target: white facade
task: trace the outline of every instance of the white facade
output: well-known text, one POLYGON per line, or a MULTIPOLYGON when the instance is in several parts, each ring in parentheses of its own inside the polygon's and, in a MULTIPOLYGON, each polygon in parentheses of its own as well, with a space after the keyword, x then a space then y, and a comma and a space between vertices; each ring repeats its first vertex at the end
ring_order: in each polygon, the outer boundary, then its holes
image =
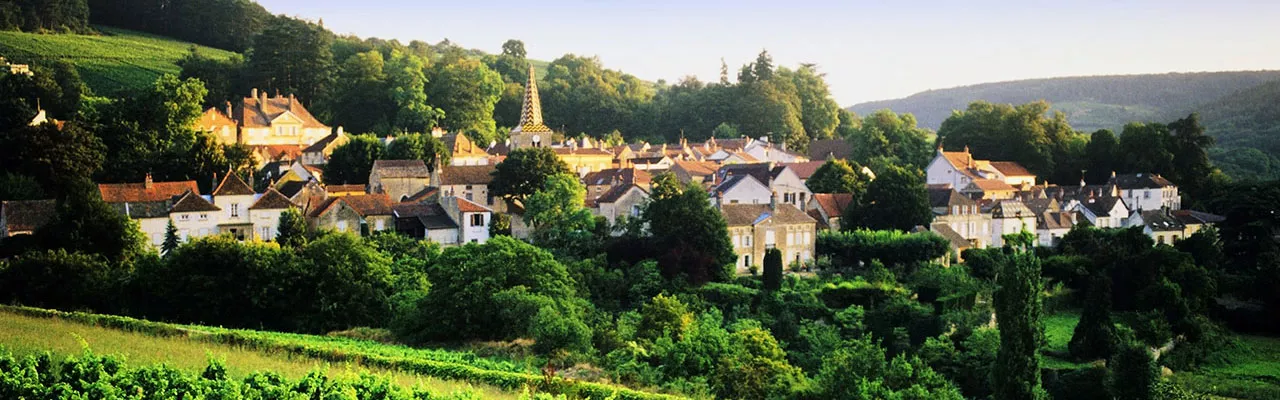
POLYGON ((1036 218, 1032 215, 1026 215, 1018 217, 992 218, 992 236, 989 243, 994 247, 1000 247, 1004 245, 1003 239, 1003 235, 1014 234, 1020 233, 1024 230, 1033 233, 1037 231, 1036 218))
MULTIPOLYGON (((750 176, 742 176, 737 178, 738 182, 719 193, 721 204, 768 204, 772 195, 772 191, 762 183, 750 176)), ((716 200, 713 193, 712 202, 716 200)))
POLYGON ((967 187, 972 181, 971 177, 963 173, 956 168, 944 157, 939 153, 926 168, 926 183, 931 185, 938 184, 950 184, 953 188, 960 189, 967 187))
POLYGON ((171 213, 170 217, 174 222, 174 224, 177 229, 179 238, 182 242, 186 242, 192 239, 219 234, 219 221, 220 211, 201 211, 197 212, 179 212, 171 213))
POLYGON ((1166 208, 1176 210, 1181 208, 1181 199, 1176 186, 1168 186, 1159 188, 1119 189, 1120 195, 1126 203, 1130 205, 1136 210, 1158 210, 1162 208, 1166 208))

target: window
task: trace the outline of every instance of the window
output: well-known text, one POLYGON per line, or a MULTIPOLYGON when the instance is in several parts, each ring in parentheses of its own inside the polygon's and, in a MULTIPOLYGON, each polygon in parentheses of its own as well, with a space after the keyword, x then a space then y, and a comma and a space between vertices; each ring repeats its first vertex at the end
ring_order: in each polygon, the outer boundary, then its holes
POLYGON ((188 214, 184 214, 179 217, 179 219, 182 221, 187 221, 190 219, 190 215, 188 214))
POLYGON ((260 239, 264 240, 268 240, 271 239, 270 228, 265 226, 261 228, 261 232, 260 239))
POLYGON ((952 214, 956 214, 956 215, 960 214, 960 206, 952 206, 952 214))
POLYGON ((792 232, 788 232, 786 238, 786 242, 783 244, 790 245, 795 244, 795 237, 793 233, 792 232))
POLYGON ((471 215, 471 226, 484 226, 484 215, 479 213, 471 215))
POLYGON ((732 236, 732 243, 734 247, 741 247, 741 237, 736 234, 732 236))
POLYGON ((346 231, 347 229, 347 221, 338 221, 337 224, 337 230, 340 231, 346 231))
POLYGON ((1151 191, 1147 190, 1144 190, 1144 199, 1150 199, 1151 195, 1151 191))
POLYGON ((639 205, 632 205, 631 210, 631 216, 634 217, 639 217, 641 214, 641 206, 639 205))
POLYGON ((1163 235, 1157 235, 1157 239, 1158 244, 1163 244, 1165 243, 1165 239, 1163 235))
POLYGON ((380 231, 385 229, 384 220, 378 219, 380 220, 375 220, 375 229, 376 231, 380 231))
POLYGON ((766 248, 772 248, 776 246, 776 241, 775 232, 772 230, 767 230, 765 236, 765 244, 766 248))
POLYGON ((752 265, 751 262, 751 256, 749 255, 744 255, 743 258, 743 266, 745 267, 749 267, 752 265))
POLYGON ((749 247, 754 245, 753 244, 753 235, 749 234, 744 236, 745 241, 745 245, 749 247))
POLYGON ((804 232, 804 239, 803 243, 806 244, 812 243, 811 242, 811 233, 809 232, 804 232))
POLYGON ((239 204, 237 203, 232 203, 230 209, 230 216, 233 217, 238 217, 239 215, 239 204))
POLYGON ((199 215, 199 220, 203 221, 206 220, 207 220, 207 214, 203 213, 199 215))

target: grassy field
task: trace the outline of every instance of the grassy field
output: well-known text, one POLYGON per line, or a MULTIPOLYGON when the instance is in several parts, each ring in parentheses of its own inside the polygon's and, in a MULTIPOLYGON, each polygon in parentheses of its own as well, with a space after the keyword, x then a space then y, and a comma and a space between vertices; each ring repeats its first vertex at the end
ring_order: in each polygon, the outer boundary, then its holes
MULTIPOLYGON (((1225 358, 1232 361, 1226 363, 1204 365, 1196 371, 1176 371, 1170 380, 1183 388, 1224 398, 1245 399, 1280 399, 1280 338, 1243 335, 1236 335, 1237 348, 1231 349, 1225 358)), ((1079 318, 1078 313, 1059 313, 1046 316, 1044 320, 1046 344, 1043 350, 1047 352, 1065 352, 1079 318)), ((1045 354, 1042 365, 1047 368, 1068 369, 1085 367, 1089 363, 1075 363, 1045 354)))
POLYGON ((329 374, 355 374, 363 371, 389 375, 397 382, 407 387, 422 386, 435 393, 450 393, 462 390, 474 390, 486 399, 515 399, 519 395, 494 388, 400 372, 366 367, 350 362, 335 363, 282 353, 267 352, 179 337, 158 337, 48 318, 31 317, 0 311, 0 344, 18 356, 47 351, 59 356, 79 355, 86 344, 94 353, 124 356, 129 365, 138 366, 162 363, 185 370, 202 371, 210 357, 224 360, 230 376, 240 379, 254 371, 273 371, 292 379, 300 378, 310 371, 325 368, 329 374))
MULTIPOLYGON (((157 78, 166 73, 177 74, 181 69, 174 63, 188 53, 193 44, 172 39, 133 31, 96 26, 101 35, 38 34, 6 31, 0 33, 0 55, 15 61, 39 63, 65 59, 75 65, 85 83, 98 95, 111 95, 122 91, 147 87, 157 78)), ((235 53, 202 46, 196 46, 202 54, 216 58, 229 58, 235 53)))

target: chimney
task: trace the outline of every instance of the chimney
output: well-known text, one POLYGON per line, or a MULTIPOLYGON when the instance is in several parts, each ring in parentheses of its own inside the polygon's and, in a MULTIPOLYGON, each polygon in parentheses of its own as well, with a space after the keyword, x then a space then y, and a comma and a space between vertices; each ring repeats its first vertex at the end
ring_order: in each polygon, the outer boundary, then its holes
POLYGON ((723 192, 720 190, 716 190, 715 193, 715 204, 716 208, 720 208, 723 204, 723 192))
POLYGON ((1111 171, 1111 178, 1113 181, 1116 177, 1116 173, 1113 169, 1113 171, 1111 171))
POLYGON ((144 188, 149 190, 153 188, 153 180, 152 175, 149 171, 145 176, 144 181, 144 188))
POLYGON ((233 118, 233 115, 232 104, 230 101, 226 101, 225 104, 225 108, 226 116, 229 118, 233 118))
POLYGON ((251 97, 257 100, 259 96, 259 89, 255 87, 251 91, 251 97))
POLYGON ((773 211, 777 209, 777 193, 778 192, 775 191, 771 192, 770 202, 769 206, 771 211, 773 211))
POLYGON ((290 94, 289 97, 288 107, 290 111, 292 111, 295 100, 295 98, 294 94, 290 94))

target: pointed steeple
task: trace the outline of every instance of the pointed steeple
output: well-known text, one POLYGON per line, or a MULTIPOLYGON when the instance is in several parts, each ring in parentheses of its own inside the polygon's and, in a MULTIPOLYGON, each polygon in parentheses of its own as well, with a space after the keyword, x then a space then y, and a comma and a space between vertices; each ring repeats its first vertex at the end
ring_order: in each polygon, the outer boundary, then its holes
POLYGON ((542 112, 539 94, 537 87, 534 67, 530 63, 528 77, 528 81, 525 86, 526 90, 523 102, 521 116, 518 125, 512 132, 539 133, 550 133, 551 129, 544 124, 542 116, 542 112))

